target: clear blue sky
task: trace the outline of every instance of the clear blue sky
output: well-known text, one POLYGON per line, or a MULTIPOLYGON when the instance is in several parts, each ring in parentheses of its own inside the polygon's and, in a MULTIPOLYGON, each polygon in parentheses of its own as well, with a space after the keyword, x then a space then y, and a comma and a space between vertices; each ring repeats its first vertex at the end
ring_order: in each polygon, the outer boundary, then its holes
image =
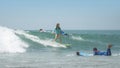
POLYGON ((18 29, 31 30, 43 28, 44 29, 54 29, 56 23, 58 22, 61 24, 61 28, 64 29, 71 29, 88 30, 120 30, 120 0, 0 0, 0 26, 6 26, 14 29, 18 29))

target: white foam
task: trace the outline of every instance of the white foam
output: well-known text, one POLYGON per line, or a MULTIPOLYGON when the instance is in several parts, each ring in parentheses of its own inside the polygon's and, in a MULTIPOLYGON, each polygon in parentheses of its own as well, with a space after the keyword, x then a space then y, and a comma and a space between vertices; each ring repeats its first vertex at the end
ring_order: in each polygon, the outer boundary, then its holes
POLYGON ((77 40, 84 41, 84 39, 82 37, 78 36, 73 36, 71 37, 73 40, 77 40))
POLYGON ((116 54, 112 54, 112 56, 120 56, 120 53, 116 54))
POLYGON ((17 36, 16 35, 14 31, 14 30, 11 29, 6 27, 1 27, 0 25, 0 53, 5 53, 3 52, 8 53, 17 53, 17 52, 21 53, 25 52, 27 47, 29 46, 24 42, 17 36))
POLYGON ((38 37, 27 33, 23 31, 16 31, 17 34, 24 35, 26 38, 38 43, 43 45, 46 46, 58 47, 62 47, 66 48, 67 47, 61 44, 56 42, 52 42, 50 39, 46 40, 43 40, 38 37))

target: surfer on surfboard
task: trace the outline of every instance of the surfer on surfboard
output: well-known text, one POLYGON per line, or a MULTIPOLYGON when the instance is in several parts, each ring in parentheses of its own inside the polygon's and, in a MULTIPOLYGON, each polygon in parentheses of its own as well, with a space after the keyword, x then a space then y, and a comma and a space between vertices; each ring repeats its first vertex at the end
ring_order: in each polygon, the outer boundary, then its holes
POLYGON ((56 27, 54 30, 55 34, 55 39, 54 40, 55 42, 58 38, 60 41, 60 43, 62 43, 61 34, 62 36, 62 31, 60 27, 60 24, 58 23, 57 22, 56 27))
MULTIPOLYGON (((112 55, 111 50, 112 44, 109 44, 107 50, 108 51, 102 52, 103 51, 98 51, 98 49, 97 48, 93 48, 93 55, 96 56, 94 55, 103 56, 111 56, 112 55)), ((76 55, 80 56, 84 56, 89 54, 78 52, 76 52, 76 55)))

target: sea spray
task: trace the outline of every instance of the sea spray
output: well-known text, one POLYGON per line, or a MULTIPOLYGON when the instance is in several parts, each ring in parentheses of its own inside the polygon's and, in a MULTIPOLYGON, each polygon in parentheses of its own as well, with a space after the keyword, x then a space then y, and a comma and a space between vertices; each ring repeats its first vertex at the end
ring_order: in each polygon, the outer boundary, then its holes
POLYGON ((22 53, 26 51, 26 49, 29 45, 21 40, 15 33, 15 30, 5 27, 1 27, 0 25, 0 53, 22 53))

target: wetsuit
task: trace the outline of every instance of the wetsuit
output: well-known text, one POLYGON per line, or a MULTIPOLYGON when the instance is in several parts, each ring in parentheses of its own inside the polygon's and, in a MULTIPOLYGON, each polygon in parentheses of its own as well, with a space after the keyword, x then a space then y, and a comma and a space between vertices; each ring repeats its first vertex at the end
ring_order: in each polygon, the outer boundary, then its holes
POLYGON ((60 28, 55 28, 54 32, 57 34, 62 34, 62 32, 60 28))
POLYGON ((107 49, 107 52, 103 52, 97 51, 99 52, 94 52, 94 55, 102 55, 107 56, 111 56, 111 49, 107 49))
POLYGON ((68 34, 63 31, 59 28, 55 28, 54 32, 57 34, 65 35, 66 36, 70 36, 68 34))

